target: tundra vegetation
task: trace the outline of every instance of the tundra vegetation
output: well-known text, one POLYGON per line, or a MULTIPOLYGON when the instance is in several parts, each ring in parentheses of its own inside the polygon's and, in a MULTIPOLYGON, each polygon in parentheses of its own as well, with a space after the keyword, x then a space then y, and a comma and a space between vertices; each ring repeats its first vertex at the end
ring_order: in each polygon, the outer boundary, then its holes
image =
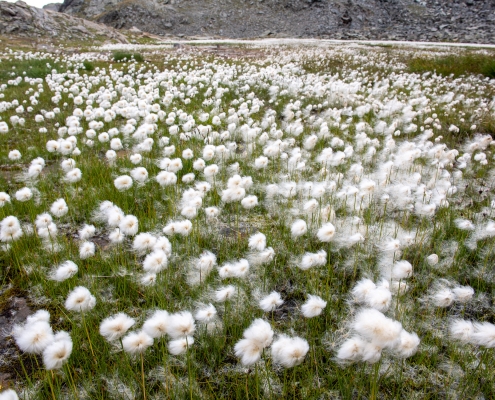
POLYGON ((0 354, 0 372, 10 374, 0 399, 239 399, 243 398, 352 399, 494 398, 495 294, 494 146, 495 118, 494 55, 489 50, 435 49, 347 45, 307 46, 232 46, 222 49, 205 46, 128 46, 95 48, 81 53, 23 51, 4 48, 0 55, 0 311, 6 316, 13 297, 25 299, 34 314, 11 327, 0 354))

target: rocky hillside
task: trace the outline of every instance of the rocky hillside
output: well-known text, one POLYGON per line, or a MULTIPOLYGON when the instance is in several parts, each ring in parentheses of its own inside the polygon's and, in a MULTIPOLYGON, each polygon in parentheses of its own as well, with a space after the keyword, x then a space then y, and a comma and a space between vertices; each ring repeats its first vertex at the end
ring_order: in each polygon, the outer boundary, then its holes
POLYGON ((491 0, 251 0, 65 0, 58 11, 104 23, 115 28, 130 28, 134 26, 144 31, 160 35, 193 36, 218 36, 234 38, 269 36, 314 37, 342 39, 379 39, 495 43, 495 2, 491 0))
POLYGON ((78 17, 29 6, 21 0, 14 3, 0 1, 0 34, 5 35, 13 35, 22 37, 31 38, 35 41, 39 38, 56 38, 62 40, 90 40, 115 41, 126 43, 127 39, 123 34, 112 28, 105 25, 83 19, 78 17))

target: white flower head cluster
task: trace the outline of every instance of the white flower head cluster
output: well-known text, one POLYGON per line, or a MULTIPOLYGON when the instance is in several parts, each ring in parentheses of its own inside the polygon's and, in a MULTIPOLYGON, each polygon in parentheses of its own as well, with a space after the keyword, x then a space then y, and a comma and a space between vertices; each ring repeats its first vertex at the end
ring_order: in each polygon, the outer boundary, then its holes
POLYGON ((45 310, 40 310, 29 316, 23 325, 14 325, 13 334, 17 345, 23 352, 42 355, 45 368, 48 370, 60 369, 72 354, 73 344, 70 334, 62 330, 54 334, 49 322, 50 318, 50 314, 45 310))

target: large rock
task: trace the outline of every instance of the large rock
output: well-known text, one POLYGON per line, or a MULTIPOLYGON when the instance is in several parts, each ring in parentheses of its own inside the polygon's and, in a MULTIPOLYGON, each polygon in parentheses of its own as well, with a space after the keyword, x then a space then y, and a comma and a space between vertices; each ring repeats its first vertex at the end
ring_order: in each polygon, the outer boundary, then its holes
POLYGON ((123 43, 128 43, 127 39, 123 34, 108 26, 91 21, 46 9, 41 9, 29 6, 20 0, 15 3, 0 1, 0 34, 10 34, 32 38, 45 37, 51 37, 61 39, 82 39, 84 40, 95 39, 102 36, 123 43))

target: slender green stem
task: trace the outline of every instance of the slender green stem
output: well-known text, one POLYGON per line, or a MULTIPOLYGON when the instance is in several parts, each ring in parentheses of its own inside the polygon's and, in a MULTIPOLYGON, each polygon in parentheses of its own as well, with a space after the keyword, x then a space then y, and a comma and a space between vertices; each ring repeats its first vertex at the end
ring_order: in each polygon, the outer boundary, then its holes
POLYGON ((142 384, 143 396, 144 400, 146 400, 146 388, 145 383, 144 364, 144 356, 142 352, 141 352, 140 356, 141 360, 141 368, 142 384))
POLYGON ((370 390, 370 398, 371 400, 375 400, 377 399, 378 391, 378 383, 379 373, 381 361, 379 361, 374 365, 373 370, 373 374, 371 375, 370 390))

